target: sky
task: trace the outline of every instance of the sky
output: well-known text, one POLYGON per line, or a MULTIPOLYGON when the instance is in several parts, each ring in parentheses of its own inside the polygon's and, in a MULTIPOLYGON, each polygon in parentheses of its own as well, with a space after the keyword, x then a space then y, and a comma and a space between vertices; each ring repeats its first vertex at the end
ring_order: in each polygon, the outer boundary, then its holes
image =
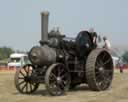
POLYGON ((108 37, 111 42, 113 46, 126 47, 127 47, 128 41, 128 0, 0 0, 0 46, 8 46, 18 50, 25 50, 23 51, 29 50, 32 46, 40 44, 38 43, 41 38, 41 20, 40 13, 43 11, 48 11, 50 12, 49 21, 49 31, 55 27, 59 27, 61 32, 67 36, 72 37, 73 37, 77 36, 78 32, 82 30, 87 30, 91 27, 93 27, 98 34, 104 36, 104 35, 108 37))

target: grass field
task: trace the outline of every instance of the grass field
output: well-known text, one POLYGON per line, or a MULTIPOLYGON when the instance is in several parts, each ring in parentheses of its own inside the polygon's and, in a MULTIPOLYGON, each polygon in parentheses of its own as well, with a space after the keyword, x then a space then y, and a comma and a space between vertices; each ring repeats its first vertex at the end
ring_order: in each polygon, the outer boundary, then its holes
POLYGON ((119 71, 116 71, 115 75, 114 73, 114 78, 112 86, 113 87, 109 90, 101 92, 97 92, 91 91, 87 88, 89 87, 79 87, 73 90, 74 91, 69 91, 66 95, 62 96, 54 97, 49 95, 43 87, 43 85, 41 85, 37 91, 34 94, 30 95, 23 95, 18 92, 15 88, 14 83, 14 72, 12 71, 3 71, 1 72, 0 73, 0 102, 128 102, 128 72, 125 71, 123 74, 120 74, 119 71))

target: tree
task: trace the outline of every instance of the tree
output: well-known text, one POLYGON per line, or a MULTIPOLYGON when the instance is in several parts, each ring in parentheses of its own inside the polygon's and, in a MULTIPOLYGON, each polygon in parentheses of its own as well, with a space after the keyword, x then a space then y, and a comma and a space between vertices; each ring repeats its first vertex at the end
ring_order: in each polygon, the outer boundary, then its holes
POLYGON ((127 63, 128 63, 128 51, 126 51, 122 56, 122 60, 127 63))
POLYGON ((3 60, 9 58, 10 54, 15 52, 14 51, 12 48, 4 46, 5 47, 1 47, 0 50, 0 60, 3 60))

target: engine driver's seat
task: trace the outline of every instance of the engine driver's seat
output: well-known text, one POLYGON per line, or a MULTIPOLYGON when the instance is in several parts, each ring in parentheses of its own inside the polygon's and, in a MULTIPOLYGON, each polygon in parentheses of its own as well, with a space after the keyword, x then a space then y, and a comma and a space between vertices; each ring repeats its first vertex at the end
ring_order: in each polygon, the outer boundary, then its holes
POLYGON ((80 57, 87 56, 85 55, 89 53, 89 52, 93 47, 93 39, 91 34, 87 31, 82 31, 80 32, 79 32, 77 37, 76 38, 76 45, 77 55, 80 57))

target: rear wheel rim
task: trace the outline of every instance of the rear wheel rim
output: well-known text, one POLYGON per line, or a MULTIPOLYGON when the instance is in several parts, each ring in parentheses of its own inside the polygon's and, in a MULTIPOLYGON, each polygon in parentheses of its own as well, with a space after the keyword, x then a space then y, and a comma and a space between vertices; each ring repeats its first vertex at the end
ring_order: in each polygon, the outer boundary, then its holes
POLYGON ((87 83, 91 90, 98 91, 100 91, 107 90, 111 85, 113 77, 113 61, 111 56, 109 52, 105 49, 96 49, 94 50, 90 53, 86 62, 86 77, 87 83))
POLYGON ((103 90, 107 89, 110 85, 112 80, 113 74, 113 68, 111 67, 112 63, 112 59, 110 55, 109 56, 107 52, 103 52, 101 53, 100 53, 96 60, 95 69, 95 78, 97 87, 101 90, 103 90))

